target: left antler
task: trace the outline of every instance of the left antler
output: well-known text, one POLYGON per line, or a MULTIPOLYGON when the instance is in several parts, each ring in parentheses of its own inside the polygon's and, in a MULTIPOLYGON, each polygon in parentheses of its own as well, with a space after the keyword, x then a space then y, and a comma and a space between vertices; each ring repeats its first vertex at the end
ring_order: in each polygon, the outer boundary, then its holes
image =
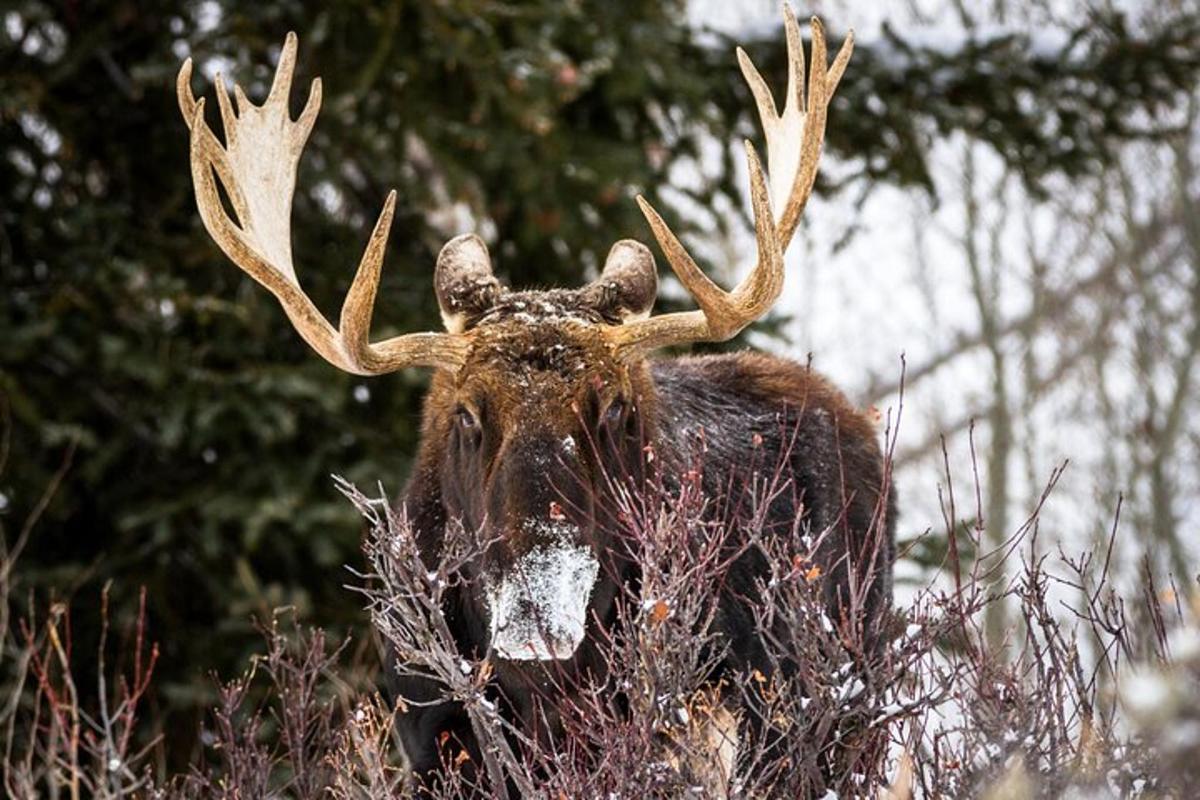
POLYGON ((823 25, 813 17, 811 66, 804 98, 805 74, 803 48, 798 24, 789 6, 783 6, 789 65, 785 103, 782 114, 777 113, 775 102, 765 82, 741 47, 736 50, 742 72, 755 98, 767 142, 769 181, 764 175, 752 144, 745 142, 758 250, 758 263, 733 291, 726 292, 703 273, 658 213, 639 195, 637 201, 674 272, 701 310, 662 315, 614 328, 611 334, 616 346, 640 352, 676 344, 727 340, 767 312, 781 294, 783 282, 783 254, 791 240, 815 182, 829 105, 853 50, 853 32, 849 33, 831 67, 827 63, 823 25))
POLYGON ((229 101, 222 78, 217 74, 217 98, 226 141, 222 146, 204 119, 204 100, 194 98, 190 86, 192 59, 185 60, 177 79, 177 102, 190 131, 192 173, 199 213, 213 240, 234 263, 276 296, 292 323, 307 343, 330 363, 347 372, 363 375, 383 374, 412 366, 452 367, 461 362, 467 345, 460 335, 428 332, 403 334, 374 344, 368 340, 371 318, 396 197, 394 190, 388 197, 343 304, 338 328, 334 328, 301 288, 292 259, 290 218, 297 164, 320 107, 321 83, 314 78, 308 101, 298 120, 291 121, 288 106, 298 43, 295 34, 288 33, 268 97, 261 106, 251 103, 239 86, 235 86, 236 109, 229 101), (233 210, 232 218, 221 202, 218 180, 233 210))

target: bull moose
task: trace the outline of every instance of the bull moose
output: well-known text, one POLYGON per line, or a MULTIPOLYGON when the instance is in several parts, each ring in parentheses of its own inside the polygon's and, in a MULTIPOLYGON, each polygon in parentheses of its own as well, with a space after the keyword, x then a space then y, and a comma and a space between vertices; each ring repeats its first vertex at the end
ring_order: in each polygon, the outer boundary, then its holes
MULTIPOLYGON (((492 542, 472 568, 479 579, 457 594, 447 614, 462 649, 494 658, 496 679, 518 716, 529 712, 530 676, 545 668, 584 670, 596 667, 595 629, 610 622, 621 583, 638 579, 629 565, 602 569, 614 550, 614 533, 606 523, 604 476, 615 464, 643 464, 649 447, 663 466, 682 454, 695 430, 710 430, 706 474, 714 487, 738 482, 753 449, 782 460, 801 500, 782 499, 768 510, 781 535, 796 535, 798 517, 808 529, 828 532, 817 552, 829 612, 842 615, 848 584, 866 575, 871 582, 862 614, 877 619, 890 601, 894 503, 874 423, 806 364, 752 352, 655 360, 649 355, 663 347, 728 340, 770 309, 782 292, 785 251, 814 185, 830 101, 851 55, 852 34, 828 65, 823 30, 814 18, 807 81, 799 25, 785 9, 789 67, 786 101, 780 114, 764 80, 741 49, 736 52, 765 129, 769 172, 765 174, 751 144, 745 144, 758 262, 734 290, 725 292, 702 272, 659 214, 640 195, 636 200, 672 270, 700 309, 652 316, 657 289, 656 261, 646 245, 627 239, 615 243, 598 278, 579 289, 512 291, 496 279, 485 242, 469 233, 446 243, 435 263, 434 288, 446 331, 412 333, 370 342, 372 311, 396 195, 388 195, 334 328, 301 288, 291 256, 290 217, 297 163, 322 101, 318 78, 298 119, 287 111, 298 39, 289 33, 266 102, 254 106, 237 87, 235 108, 217 76, 224 145, 204 121, 204 101, 192 96, 190 58, 178 74, 178 101, 190 131, 191 167, 200 216, 215 242, 233 262, 275 295, 302 338, 333 366, 358 375, 376 375, 410 367, 432 368, 415 465, 402 500, 423 552, 436 553, 449 523, 486 533, 492 542), (234 216, 223 207, 221 186, 234 216)), ((408 758, 417 772, 437 768, 439 735, 469 736, 460 707, 447 703, 412 708, 399 723, 408 758)), ((716 622, 729 644, 723 669, 764 668, 744 611, 730 598, 716 622)), ((763 565, 748 556, 733 565, 730 584, 750 587, 763 565)), ((402 696, 437 697, 432 687, 407 678, 397 688, 402 696)))

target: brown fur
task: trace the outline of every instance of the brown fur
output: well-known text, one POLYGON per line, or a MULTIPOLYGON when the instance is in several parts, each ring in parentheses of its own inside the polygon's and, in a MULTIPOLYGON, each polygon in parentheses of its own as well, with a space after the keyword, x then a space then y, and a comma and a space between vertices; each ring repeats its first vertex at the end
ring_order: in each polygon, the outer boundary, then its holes
MULTIPOLYGON (((618 466, 645 465, 644 446, 660 453, 656 466, 668 470, 684 461, 701 430, 707 447, 706 486, 720 493, 758 453, 784 460, 800 492, 773 502, 770 529, 789 536, 799 515, 813 531, 832 530, 816 556, 827 576, 826 595, 832 616, 841 613, 851 569, 865 570, 858 561, 879 513, 884 469, 874 424, 824 378, 794 361, 757 353, 651 360, 621 358, 603 332, 620 319, 597 302, 594 290, 504 293, 490 308, 474 310, 465 327, 472 346, 461 369, 436 373, 425 404, 422 441, 404 502, 430 564, 438 552, 445 525, 454 518, 499 540, 473 568, 478 575, 502 570, 538 543, 521 522, 568 513, 597 555, 616 549, 606 526, 602 473, 618 466)), ((467 742, 471 738, 460 708, 447 704, 411 711, 399 724, 410 756, 419 771, 437 768, 436 740, 444 730, 467 742)), ((731 600, 723 603, 719 624, 730 644, 729 669, 770 669, 746 608, 731 600)), ((487 612, 476 590, 459 591, 446 610, 463 653, 482 657, 488 646, 487 612)), ((496 674, 512 715, 529 719, 541 664, 497 660, 496 674)), ((866 614, 876 618, 890 597, 892 505, 890 495, 884 504, 887 540, 866 614)), ((589 607, 594 619, 611 621, 620 586, 610 577, 599 580, 589 607)), ((603 668, 590 631, 572 658, 555 664, 560 673, 603 668)), ((747 592, 763 565, 744 557, 728 578, 732 591, 747 592)), ((421 700, 435 697, 436 686, 407 679, 395 687, 401 695, 421 700)), ((612 571, 635 579, 625 566, 612 571)))

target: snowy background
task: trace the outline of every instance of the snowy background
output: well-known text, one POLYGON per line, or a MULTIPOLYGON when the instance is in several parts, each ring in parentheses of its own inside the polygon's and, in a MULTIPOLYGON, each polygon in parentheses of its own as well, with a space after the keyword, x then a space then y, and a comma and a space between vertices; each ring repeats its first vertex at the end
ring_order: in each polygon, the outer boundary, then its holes
MULTIPOLYGON (((906 359, 908 378, 896 451, 902 539, 943 528, 938 489, 947 483, 940 439, 944 434, 960 509, 973 507, 970 424, 982 483, 984 521, 993 537, 1013 531, 1033 509, 1055 469, 1069 462, 1042 515, 1042 547, 1076 550, 1091 546, 1111 528, 1119 494, 1125 495, 1117 561, 1131 570, 1143 555, 1178 574, 1183 556, 1196 557, 1195 530, 1200 514, 1197 490, 1197 429, 1190 413, 1196 406, 1197 239, 1184 223, 1198 186, 1189 173, 1196 129, 1190 116, 1177 121, 1190 132, 1187 149, 1173 144, 1128 146, 1120 166, 1097 179, 1049 182, 1046 197, 1034 198, 993 151, 956 136, 938 142, 930 158, 937 195, 877 185, 862 199, 854 189, 813 199, 788 255, 789 273, 780 309, 793 317, 786 330, 795 347, 761 335, 754 343, 801 357, 806 353, 858 403, 896 413, 901 360, 906 359)), ((835 37, 851 26, 860 45, 878 44, 885 23, 906 39, 952 54, 968 40, 1031 30, 1029 47, 1071 58, 1061 20, 1069 19, 1070 4, 997 4, 999 15, 969 3, 973 20, 966 22, 953 3, 823 3, 817 10, 835 37)), ((690 24, 741 37, 780 26, 778 5, 772 2, 693 0, 690 24)), ((740 254, 754 252, 750 230, 719 246, 740 254)), ((826 155, 822 169, 835 176, 847 168, 826 155)), ((1131 3, 1133 18, 1152 11, 1131 3)), ((844 81, 855 80, 853 59, 844 81)))

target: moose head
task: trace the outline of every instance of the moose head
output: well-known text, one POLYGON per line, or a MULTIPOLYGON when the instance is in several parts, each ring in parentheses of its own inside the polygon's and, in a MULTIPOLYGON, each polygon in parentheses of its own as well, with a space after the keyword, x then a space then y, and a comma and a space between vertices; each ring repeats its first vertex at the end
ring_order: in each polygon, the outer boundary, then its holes
POLYGON ((321 105, 321 79, 314 79, 306 105, 294 122, 287 110, 298 43, 295 34, 288 34, 269 94, 262 106, 251 103, 238 86, 232 104, 219 74, 216 81, 224 144, 204 121, 205 101, 192 96, 190 58, 178 73, 178 102, 190 132, 191 168, 201 220, 217 244, 232 261, 275 295, 303 339, 334 367, 359 375, 377 375, 411 367, 434 368, 415 489, 410 494, 436 497, 438 524, 457 521, 491 541, 485 562, 478 565, 490 648, 513 661, 570 658, 583 640, 591 611, 601 616, 615 592, 600 562, 610 548, 602 511, 604 472, 616 462, 635 463, 658 436, 660 393, 646 356, 664 346, 727 340, 767 312, 781 294, 784 276, 783 256, 814 185, 830 101, 851 55, 852 36, 828 66, 822 26, 812 21, 812 55, 806 83, 800 28, 789 10, 785 15, 790 71, 781 114, 761 76, 741 49, 737 58, 757 104, 767 141, 769 178, 749 141, 745 148, 757 245, 757 263, 733 290, 725 291, 702 272, 657 212, 640 196, 636 199, 676 277, 694 298, 698 310, 652 315, 658 285, 654 257, 645 246, 628 238, 613 245, 599 278, 577 290, 513 291, 496 279, 485 243, 472 233, 450 240, 437 259, 432 281, 445 329, 370 341, 371 317, 397 195, 388 195, 334 327, 302 290, 291 256, 290 219, 297 164, 321 105), (223 189, 234 214, 226 212, 218 187, 223 189))

